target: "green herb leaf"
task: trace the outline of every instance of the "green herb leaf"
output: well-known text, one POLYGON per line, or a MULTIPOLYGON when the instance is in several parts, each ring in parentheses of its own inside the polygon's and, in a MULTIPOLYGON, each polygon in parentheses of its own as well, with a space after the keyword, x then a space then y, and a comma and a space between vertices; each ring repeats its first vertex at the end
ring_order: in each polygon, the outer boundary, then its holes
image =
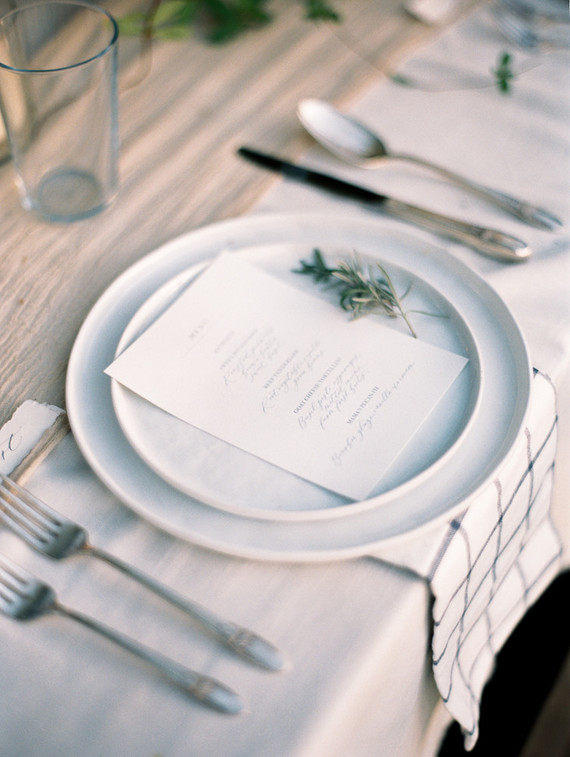
POLYGON ((353 317, 359 317, 371 312, 379 312, 390 317, 402 317, 413 337, 417 337, 402 306, 401 300, 396 291, 386 270, 378 262, 376 267, 380 274, 376 276, 371 267, 364 270, 356 257, 350 261, 339 261, 335 267, 328 267, 320 250, 314 248, 312 261, 300 261, 301 268, 294 271, 296 273, 312 276, 316 283, 325 284, 339 293, 339 304, 343 309, 352 313, 353 317))
POLYGON ((168 25, 178 20, 181 12, 186 6, 185 0, 170 0, 161 2, 156 11, 153 18, 153 22, 155 26, 168 25))
POLYGON ((410 87, 415 87, 414 82, 410 78, 398 73, 389 73, 388 75, 390 80, 394 83, 401 86, 410 87))
POLYGON ((143 32, 145 20, 145 14, 140 12, 129 14, 117 20, 120 34, 127 36, 140 36, 143 32))
POLYGON ((495 82, 498 89, 501 93, 509 93, 511 89, 511 82, 515 77, 512 68, 512 55, 508 52, 502 52, 498 58, 497 67, 491 71, 495 78, 495 82))
POLYGON ((331 21, 336 22, 340 21, 340 16, 331 6, 326 0, 306 0, 306 8, 305 15, 308 20, 331 21))

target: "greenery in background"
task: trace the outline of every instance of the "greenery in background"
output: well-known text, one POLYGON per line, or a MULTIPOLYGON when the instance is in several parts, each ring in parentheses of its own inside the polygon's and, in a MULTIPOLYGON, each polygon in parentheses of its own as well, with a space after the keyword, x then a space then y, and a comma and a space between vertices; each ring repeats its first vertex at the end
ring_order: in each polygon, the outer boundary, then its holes
POLYGON ((503 52, 499 57, 496 69, 491 72, 494 74, 496 85, 500 92, 507 93, 511 91, 511 82, 515 76, 511 66, 513 59, 511 54, 507 52, 503 52))
POLYGON ((293 272, 312 276, 316 283, 324 284, 336 290, 339 296, 339 304, 343 309, 352 313, 353 317, 359 317, 372 312, 377 312, 392 317, 403 317, 412 336, 416 336, 398 295, 386 270, 377 262, 377 268, 382 276, 376 276, 371 268, 364 270, 356 258, 350 261, 339 261, 334 269, 327 266, 320 250, 314 248, 312 262, 300 261, 301 268, 293 272))
MULTIPOLYGON (((210 42, 221 43, 232 39, 248 29, 257 27, 270 23, 273 17, 269 9, 270 0, 151 0, 147 11, 129 14, 118 21, 122 33, 129 36, 137 36, 149 39, 176 40, 186 38, 193 28, 198 28, 210 42)), ((305 12, 305 18, 312 21, 339 21, 340 17, 328 0, 300 0, 305 12)))
MULTIPOLYGON (((177 40, 187 38, 193 29, 199 29, 211 43, 227 42, 249 29, 263 26, 271 22, 274 17, 270 10, 271 0, 147 0, 149 4, 147 10, 129 14, 118 20, 123 35, 139 37, 147 41, 154 39, 177 40)), ((333 0, 296 0, 304 9, 305 20, 316 21, 340 22, 340 16, 333 6, 333 0)), ((501 52, 495 67, 491 71, 494 86, 502 93, 510 93, 515 75, 512 67, 513 57, 509 52, 501 52)), ((398 73, 393 73, 389 76, 394 83, 418 89, 432 88, 398 73)))
POLYGON ((424 91, 451 91, 455 90, 459 91, 466 88, 495 86, 501 94, 509 94, 512 90, 512 82, 517 76, 513 69, 514 56, 510 53, 504 51, 499 54, 495 68, 490 68, 491 80, 489 81, 481 78, 481 82, 474 84, 466 84, 462 87, 460 83, 451 85, 429 85, 429 84, 398 73, 390 73, 390 80, 394 83, 403 86, 418 89, 424 91))
MULTIPOLYGON (((148 0, 147 10, 131 13, 118 20, 121 34, 138 37, 150 43, 151 39, 180 40, 188 37, 193 29, 198 29, 211 43, 221 43, 229 41, 247 30, 269 24, 274 18, 270 10, 271 0, 148 0)), ((495 86, 501 94, 511 93, 512 83, 516 76, 513 70, 513 55, 504 51, 499 54, 495 67, 490 69, 491 83, 483 83, 478 86, 495 86)), ((298 4, 303 7, 305 19, 311 21, 339 22, 342 18, 332 5, 335 0, 297 0, 298 4)), ((431 86, 404 75, 394 72, 389 74, 391 80, 398 85, 424 90, 441 91, 441 86, 431 86)))

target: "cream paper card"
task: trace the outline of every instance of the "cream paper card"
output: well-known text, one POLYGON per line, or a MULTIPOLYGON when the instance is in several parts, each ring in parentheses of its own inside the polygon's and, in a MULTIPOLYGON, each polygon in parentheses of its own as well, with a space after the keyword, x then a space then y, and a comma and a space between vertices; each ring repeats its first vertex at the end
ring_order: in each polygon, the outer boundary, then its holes
POLYGON ((42 403, 32 400, 27 400, 18 407, 11 418, 0 429, 0 472, 8 476, 21 463, 40 441, 44 433, 54 424, 56 420, 64 411, 56 406, 42 403))
POLYGON ((355 500, 365 499, 421 426, 467 363, 467 359, 400 333, 373 318, 350 319, 339 307, 299 290, 230 253, 222 253, 151 326, 106 369, 107 374, 161 409, 200 429, 321 486, 355 500))

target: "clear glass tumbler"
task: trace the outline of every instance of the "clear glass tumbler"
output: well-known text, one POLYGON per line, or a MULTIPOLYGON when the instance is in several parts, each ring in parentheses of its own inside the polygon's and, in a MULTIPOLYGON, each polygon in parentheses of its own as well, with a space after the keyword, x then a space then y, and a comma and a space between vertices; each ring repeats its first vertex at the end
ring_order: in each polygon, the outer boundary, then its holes
POLYGON ((81 2, 56 0, 47 0, 18 8, 0 18, 0 104, 23 206, 51 221, 66 222, 89 217, 108 205, 118 190, 118 151, 119 147, 117 73, 118 26, 111 15, 98 7, 81 2))

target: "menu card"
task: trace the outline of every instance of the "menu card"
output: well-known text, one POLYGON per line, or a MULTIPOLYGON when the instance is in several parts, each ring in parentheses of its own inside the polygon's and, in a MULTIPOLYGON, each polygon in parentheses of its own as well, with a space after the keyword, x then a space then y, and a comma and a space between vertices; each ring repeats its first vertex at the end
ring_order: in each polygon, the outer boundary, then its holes
POLYGON ((351 319, 338 306, 299 290, 232 253, 223 253, 177 297, 176 301, 105 370, 108 375, 150 402, 182 420, 290 472, 356 501, 366 497, 419 429, 467 363, 467 359, 404 334, 382 323, 379 317, 351 319))

